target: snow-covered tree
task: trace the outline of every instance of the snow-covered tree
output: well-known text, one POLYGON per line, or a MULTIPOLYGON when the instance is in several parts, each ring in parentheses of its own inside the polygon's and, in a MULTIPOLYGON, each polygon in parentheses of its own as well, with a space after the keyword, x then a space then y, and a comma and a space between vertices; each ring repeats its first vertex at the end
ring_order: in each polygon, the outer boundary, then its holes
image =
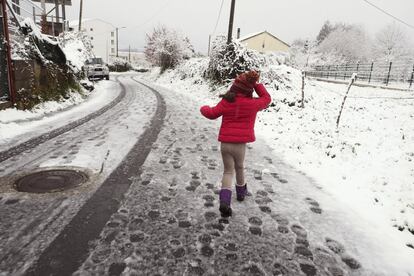
POLYGON ((413 48, 403 30, 394 23, 388 25, 378 32, 375 38, 373 46, 373 51, 377 60, 386 61, 398 61, 406 59, 412 55, 412 51, 409 50, 413 48))
POLYGON ((300 39, 297 39, 292 43, 291 48, 291 62, 299 68, 303 69, 309 66, 314 58, 316 53, 316 49, 317 41, 313 41, 300 39))
POLYGON ((323 25, 316 39, 318 45, 319 44, 331 33, 331 32, 335 30, 335 27, 331 24, 329 20, 327 20, 323 25))
POLYGON ((318 48, 318 51, 328 56, 337 57, 338 61, 354 62, 361 61, 365 61, 369 60, 371 55, 370 51, 371 47, 371 40, 370 38, 362 27, 357 25, 345 25, 338 27, 327 36, 320 44, 318 48))
POLYGON ((185 37, 176 31, 168 28, 164 26, 161 26, 154 29, 152 34, 147 34, 147 43, 145 47, 145 55, 147 60, 153 65, 160 66, 162 72, 169 68, 174 68, 181 60, 191 58, 194 54, 194 50, 188 38, 185 37))
POLYGON ((259 70, 261 64, 265 62, 264 56, 257 52, 246 48, 243 44, 236 40, 227 45, 225 36, 218 36, 213 42, 211 52, 209 65, 206 74, 207 77, 215 82, 221 83, 227 80, 235 78, 239 74, 251 70, 259 70))

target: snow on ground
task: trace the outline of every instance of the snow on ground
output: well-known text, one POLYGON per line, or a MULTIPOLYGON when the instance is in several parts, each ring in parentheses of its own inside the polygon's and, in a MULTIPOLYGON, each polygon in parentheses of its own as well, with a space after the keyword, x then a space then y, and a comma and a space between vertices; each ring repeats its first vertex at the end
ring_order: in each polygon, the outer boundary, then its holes
POLYGON ((0 110, 0 149, 8 144, 17 136, 24 135, 24 139, 29 139, 29 132, 34 131, 38 132, 39 128, 46 131, 56 127, 59 124, 66 124, 71 121, 78 119, 100 108, 114 99, 119 93, 119 89, 115 89, 116 83, 109 81, 103 81, 95 84, 95 90, 91 92, 85 92, 84 97, 77 93, 72 93, 69 99, 58 102, 45 102, 38 105, 31 111, 24 111, 13 108, 9 108, 4 110, 0 110))
MULTIPOLYGON (((262 69, 262 79, 272 96, 273 102, 268 110, 259 115, 256 130, 257 136, 264 138, 277 154, 289 164, 313 178, 320 187, 330 193, 340 202, 369 222, 373 228, 382 230, 385 237, 390 235, 404 247, 403 251, 410 255, 414 254, 414 235, 414 127, 414 92, 393 91, 375 88, 352 87, 343 112, 338 131, 336 127, 336 121, 347 85, 326 83, 306 80, 305 110, 298 107, 301 96, 301 76, 299 71, 284 65, 276 65, 262 69)), ((158 76, 159 70, 155 69, 145 77, 180 93, 190 94, 199 99, 200 104, 216 104, 219 100, 216 95, 226 92, 227 86, 220 87, 212 92, 208 84, 201 76, 209 61, 203 59, 193 59, 173 70, 158 76)))

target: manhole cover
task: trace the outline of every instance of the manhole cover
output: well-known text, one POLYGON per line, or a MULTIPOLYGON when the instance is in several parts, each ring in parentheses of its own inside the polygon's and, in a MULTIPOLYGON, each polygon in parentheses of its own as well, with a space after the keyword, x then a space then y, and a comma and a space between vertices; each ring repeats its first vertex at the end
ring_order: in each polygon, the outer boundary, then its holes
POLYGON ((38 193, 47 193, 63 191, 79 185, 87 181, 89 177, 84 173, 80 171, 68 170, 48 170, 27 175, 19 179, 15 182, 15 186, 17 190, 21 192, 38 193))

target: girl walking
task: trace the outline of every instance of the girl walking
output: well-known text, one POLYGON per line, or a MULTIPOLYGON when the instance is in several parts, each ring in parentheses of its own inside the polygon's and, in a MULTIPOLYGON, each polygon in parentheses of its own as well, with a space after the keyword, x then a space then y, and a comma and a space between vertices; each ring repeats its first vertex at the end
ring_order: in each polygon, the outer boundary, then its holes
POLYGON ((238 201, 243 201, 247 193, 247 186, 244 176, 244 163, 246 147, 246 143, 255 142, 254 128, 257 112, 267 108, 272 99, 263 84, 259 83, 259 74, 254 71, 249 71, 238 76, 233 83, 229 91, 225 94, 219 97, 223 98, 215 107, 202 106, 200 110, 203 116, 209 119, 216 119, 223 116, 218 139, 221 143, 221 153, 223 161, 224 169, 222 180, 222 185, 219 196, 220 204, 219 209, 223 217, 228 217, 232 215, 231 203, 232 191, 232 184, 234 173, 236 174, 236 193, 238 201), (253 91, 255 91, 260 98, 253 98, 253 91))

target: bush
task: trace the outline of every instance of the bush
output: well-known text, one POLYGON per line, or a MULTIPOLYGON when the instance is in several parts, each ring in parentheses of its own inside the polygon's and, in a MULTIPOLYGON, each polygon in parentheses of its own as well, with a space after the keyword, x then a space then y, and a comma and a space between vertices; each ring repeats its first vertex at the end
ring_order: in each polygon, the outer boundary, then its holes
POLYGON ((214 83, 223 83, 230 79, 234 79, 239 74, 251 70, 255 70, 259 71, 259 68, 265 63, 265 59, 263 55, 255 51, 248 49, 238 41, 234 41, 229 44, 226 43, 225 37, 219 37, 213 42, 209 65, 205 73, 206 78, 210 79, 214 83))
POLYGON ((108 67, 111 72, 125 72, 129 71, 133 69, 130 63, 127 61, 123 59, 119 58, 115 58, 109 65, 108 63, 108 67))

